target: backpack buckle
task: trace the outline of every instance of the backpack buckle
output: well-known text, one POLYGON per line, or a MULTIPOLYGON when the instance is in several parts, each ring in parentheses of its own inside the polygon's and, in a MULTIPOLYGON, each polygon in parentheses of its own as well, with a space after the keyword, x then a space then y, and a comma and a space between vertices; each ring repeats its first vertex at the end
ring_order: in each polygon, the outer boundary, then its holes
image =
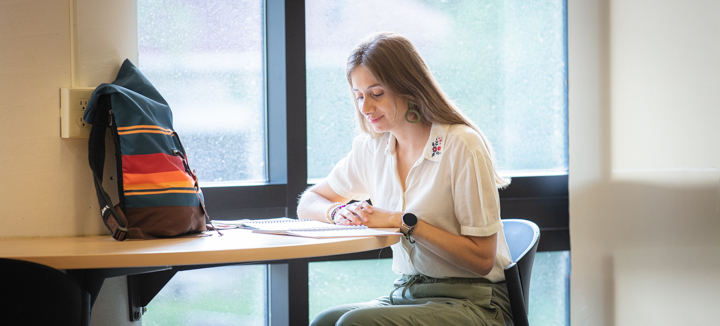
POLYGON ((113 234, 113 238, 114 238, 119 241, 121 241, 125 240, 128 236, 128 232, 127 228, 117 226, 113 234))

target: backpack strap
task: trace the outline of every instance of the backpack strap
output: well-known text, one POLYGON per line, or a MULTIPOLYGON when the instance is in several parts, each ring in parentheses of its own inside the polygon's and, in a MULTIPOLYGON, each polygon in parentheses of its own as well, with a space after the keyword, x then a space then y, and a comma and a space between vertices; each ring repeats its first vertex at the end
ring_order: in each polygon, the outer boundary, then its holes
POLYGON ((219 236, 223 236, 219 229, 220 228, 215 227, 207 212, 204 202, 204 196, 201 195, 202 192, 199 186, 197 176, 194 170, 189 168, 189 163, 186 156, 184 147, 181 142, 178 133, 173 131, 172 136, 177 142, 181 152, 173 154, 180 155, 185 169, 188 174, 193 178, 195 191, 197 196, 203 213, 205 218, 206 223, 206 227, 210 230, 215 230, 219 236))
POLYGON ((99 100, 97 113, 93 116, 92 126, 88 142, 89 164, 93 174, 94 183, 99 203, 100 211, 104 223, 112 233, 115 239, 121 241, 128 238, 127 220, 122 212, 115 209, 109 196, 102 186, 102 182, 105 158, 105 131, 112 123, 110 113, 111 107, 109 99, 110 95, 102 95, 99 100))

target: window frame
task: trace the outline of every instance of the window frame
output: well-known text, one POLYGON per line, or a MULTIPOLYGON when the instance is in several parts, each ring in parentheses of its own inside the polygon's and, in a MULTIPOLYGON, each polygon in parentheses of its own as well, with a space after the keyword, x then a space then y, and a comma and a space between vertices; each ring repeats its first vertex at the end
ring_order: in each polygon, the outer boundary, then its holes
MULTIPOLYGON (((265 0, 265 16, 266 122, 268 182, 264 184, 203 187, 209 216, 215 220, 245 218, 256 219, 282 216, 295 217, 298 199, 308 186, 307 159, 305 12, 305 0, 265 0)), ((510 186, 499 192, 503 219, 521 218, 533 221, 540 227, 542 238, 538 251, 570 250, 569 226, 568 175, 555 175, 514 177, 510 186)), ((304 325, 309 317, 308 290, 308 262, 320 261, 389 258, 392 254, 390 250, 379 250, 363 253, 275 262, 268 265, 268 295, 269 325, 304 325)), ((565 28, 565 43, 567 46, 567 28, 565 28)), ((564 12, 567 26, 567 8, 564 12)), ((567 113, 567 97, 565 101, 567 113)), ((565 85, 567 95, 567 81, 565 85)))

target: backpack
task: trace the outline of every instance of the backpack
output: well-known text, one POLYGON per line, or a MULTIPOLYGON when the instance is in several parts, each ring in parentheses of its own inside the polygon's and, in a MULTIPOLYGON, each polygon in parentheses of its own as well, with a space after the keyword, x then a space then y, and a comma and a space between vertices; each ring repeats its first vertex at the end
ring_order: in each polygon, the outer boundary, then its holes
POLYGON ((125 60, 115 80, 110 84, 102 84, 96 88, 88 102, 84 120, 92 125, 89 140, 89 163, 92 171, 102 219, 116 240, 122 241, 128 238, 147 239, 169 237, 205 231, 210 220, 205 209, 203 196, 194 171, 190 169, 186 154, 177 133, 173 130, 172 113, 166 101, 144 75, 129 60, 125 60), (115 150, 119 202, 114 206, 102 185, 105 156, 106 128, 110 128, 115 150))

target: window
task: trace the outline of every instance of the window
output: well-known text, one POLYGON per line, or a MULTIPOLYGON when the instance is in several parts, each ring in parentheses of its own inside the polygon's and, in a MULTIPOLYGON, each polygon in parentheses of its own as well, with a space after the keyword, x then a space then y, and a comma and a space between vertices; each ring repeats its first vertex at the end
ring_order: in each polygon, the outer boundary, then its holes
POLYGON ((567 172, 567 133, 566 58, 564 0, 528 1, 488 1, 481 3, 474 1, 342 1, 306 0, 307 42, 307 94, 308 178, 322 178, 328 175, 335 163, 345 156, 351 147, 354 127, 354 108, 345 74, 346 59, 355 44, 368 34, 379 31, 393 31, 407 36, 416 46, 445 92, 481 128, 495 148, 500 170, 509 175, 563 174, 567 172))
POLYGON ((197 170, 200 183, 204 186, 242 182, 264 182, 268 179, 266 174, 264 44, 264 9, 262 0, 223 0, 201 1, 138 0, 139 67, 160 92, 173 110, 175 130, 179 133, 192 167, 197 170))

